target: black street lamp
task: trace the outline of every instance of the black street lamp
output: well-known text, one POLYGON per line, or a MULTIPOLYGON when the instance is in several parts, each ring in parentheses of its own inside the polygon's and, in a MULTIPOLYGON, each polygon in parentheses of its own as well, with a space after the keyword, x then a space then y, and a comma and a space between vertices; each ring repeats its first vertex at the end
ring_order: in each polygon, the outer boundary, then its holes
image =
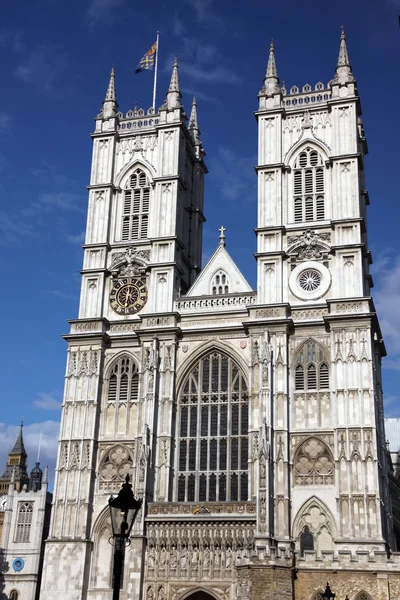
POLYGON ((325 600, 334 600, 336 595, 337 594, 333 593, 330 587, 328 581, 325 590, 322 594, 322 598, 325 600))
POLYGON ((117 497, 110 496, 109 501, 109 505, 111 518, 112 532, 115 547, 114 552, 113 577, 113 600, 119 600, 119 596, 120 592, 125 546, 130 544, 129 536, 134 522, 138 512, 142 504, 142 500, 136 500, 133 494, 128 473, 124 483, 117 497))

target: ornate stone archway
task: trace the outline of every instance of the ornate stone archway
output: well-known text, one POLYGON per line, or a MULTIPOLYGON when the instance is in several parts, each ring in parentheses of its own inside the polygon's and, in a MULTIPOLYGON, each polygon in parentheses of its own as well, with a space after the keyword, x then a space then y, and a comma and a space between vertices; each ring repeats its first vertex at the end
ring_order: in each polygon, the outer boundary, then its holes
POLYGON ((204 591, 196 591, 191 594, 187 596, 185 596, 184 600, 215 600, 215 597, 204 591))

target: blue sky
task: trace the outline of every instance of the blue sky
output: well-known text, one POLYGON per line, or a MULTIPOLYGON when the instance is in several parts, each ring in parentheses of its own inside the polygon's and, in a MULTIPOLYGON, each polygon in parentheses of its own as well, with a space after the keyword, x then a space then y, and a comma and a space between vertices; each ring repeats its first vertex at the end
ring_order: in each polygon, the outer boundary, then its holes
POLYGON ((21 416, 25 417, 25 438, 31 467, 36 457, 39 432, 43 427, 42 461, 54 468, 67 345, 60 336, 68 331, 67 319, 77 317, 83 234, 85 223, 91 152, 90 134, 106 90, 110 68, 115 63, 120 110, 126 112, 137 103, 145 109, 151 105, 152 73, 134 74, 135 67, 160 30, 160 69, 157 104, 161 105, 168 85, 173 55, 178 55, 184 104, 189 111, 193 91, 197 94, 200 125, 210 173, 206 182, 204 249, 205 259, 214 251, 221 223, 227 227, 227 248, 253 286, 255 281, 256 178, 253 167, 256 163, 257 135, 254 113, 265 70, 271 36, 275 40, 278 74, 288 87, 331 80, 336 66, 341 23, 345 26, 350 57, 362 101, 364 124, 371 154, 366 158, 367 186, 370 192, 369 239, 374 261, 375 298, 389 354, 383 365, 387 416, 400 416, 400 395, 397 388, 400 366, 400 249, 398 241, 399 196, 397 175, 400 163, 398 136, 400 33, 397 20, 400 0, 338 0, 328 3, 312 0, 280 2, 209 0, 174 0, 134 3, 130 0, 21 0, 3 5, 0 32, 0 233, 2 280, 2 358, 0 470, 14 441, 21 416))

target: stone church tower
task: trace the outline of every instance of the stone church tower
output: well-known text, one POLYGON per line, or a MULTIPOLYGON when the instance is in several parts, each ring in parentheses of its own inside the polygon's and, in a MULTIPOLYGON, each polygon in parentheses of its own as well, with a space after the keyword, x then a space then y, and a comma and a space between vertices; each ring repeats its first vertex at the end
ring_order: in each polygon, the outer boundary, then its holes
POLYGON ((125 558, 122 600, 242 599, 319 599, 327 579, 338 596, 356 600, 387 599, 400 594, 400 563, 393 532, 383 420, 380 362, 385 352, 370 292, 371 282, 365 211, 369 202, 364 180, 364 156, 367 151, 356 84, 342 31, 336 74, 329 83, 286 90, 279 83, 272 44, 257 114, 259 136, 258 159, 257 291, 253 291, 227 252, 223 227, 216 250, 202 271, 203 178, 207 172, 194 99, 188 125, 181 98, 176 60, 165 101, 157 113, 135 109, 124 115, 118 111, 114 71, 95 127, 79 318, 70 322, 66 378, 52 519, 46 552, 40 600, 111 599, 112 552, 107 499, 119 490, 127 473, 131 474, 135 496, 145 498, 125 558))

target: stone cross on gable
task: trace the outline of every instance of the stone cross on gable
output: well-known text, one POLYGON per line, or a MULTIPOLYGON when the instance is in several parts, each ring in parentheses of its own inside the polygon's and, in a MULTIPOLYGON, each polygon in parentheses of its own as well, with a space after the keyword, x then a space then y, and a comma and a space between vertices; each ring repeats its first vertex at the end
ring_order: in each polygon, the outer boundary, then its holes
POLYGON ((226 228, 223 226, 222 225, 219 229, 220 234, 219 238, 220 242, 220 246, 221 245, 225 246, 225 234, 226 228))

